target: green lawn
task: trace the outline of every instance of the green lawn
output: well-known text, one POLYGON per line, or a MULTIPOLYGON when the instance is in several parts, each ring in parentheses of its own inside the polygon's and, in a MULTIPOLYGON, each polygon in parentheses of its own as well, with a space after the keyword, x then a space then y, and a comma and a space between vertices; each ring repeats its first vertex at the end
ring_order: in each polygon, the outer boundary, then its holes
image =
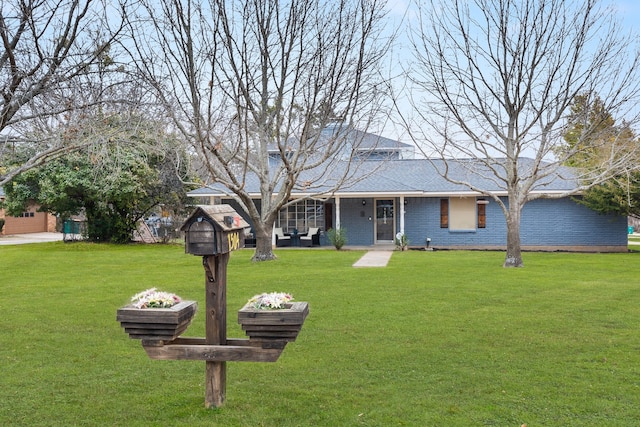
MULTIPOLYGON (((204 309, 204 273, 200 258, 185 254, 181 246, 119 246, 61 243, 0 246, 0 425, 25 426, 518 426, 632 426, 640 421, 640 253, 608 254, 524 253, 525 269, 502 269, 504 253, 449 251, 395 253, 387 268, 356 269, 351 266, 364 252, 281 250, 276 262, 252 264, 248 249, 233 253, 228 270, 228 337, 243 337, 235 313, 251 295, 264 291, 289 291, 297 300, 310 302, 311 311, 296 342, 288 344, 277 363, 227 363, 227 403, 222 409, 204 410, 204 362, 149 360, 138 341, 130 340, 115 320, 115 311, 137 292, 153 286, 178 293, 186 299, 197 299, 204 309)), ((200 311, 186 335, 204 337, 204 318, 200 311)))

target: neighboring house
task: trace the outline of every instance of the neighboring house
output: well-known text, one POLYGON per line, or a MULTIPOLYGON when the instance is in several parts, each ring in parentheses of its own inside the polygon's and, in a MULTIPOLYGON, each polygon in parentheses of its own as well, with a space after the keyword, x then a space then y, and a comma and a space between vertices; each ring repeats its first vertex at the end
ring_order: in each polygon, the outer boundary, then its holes
MULTIPOLYGON (((6 215, 4 209, 0 209, 0 218, 5 218, 5 223, 1 235, 9 235, 42 232, 56 232, 56 217, 48 213, 38 211, 38 205, 31 203, 28 207, 20 216, 16 217, 6 215)), ((5 200, 5 194, 2 188, 0 188, 0 202, 5 200)))
MULTIPOLYGON (((491 249, 502 250, 506 248, 506 222, 501 209, 494 201, 444 179, 437 172, 442 164, 440 160, 414 159, 406 153, 406 145, 391 140, 379 139, 369 159, 385 158, 383 162, 372 161, 360 166, 363 177, 328 196, 323 196, 321 189, 309 194, 302 189, 292 191, 291 198, 299 201, 282 210, 274 226, 289 232, 305 233, 310 227, 318 227, 325 231, 331 228, 346 228, 348 245, 368 246, 393 243, 397 233, 405 233, 411 247, 426 247, 428 238, 430 247, 446 249, 491 249), (385 152, 385 146, 390 147, 390 151, 385 152)), ((522 211, 521 240, 523 250, 611 252, 627 251, 627 217, 612 215, 603 215, 589 209, 570 198, 541 199, 527 203, 522 211)), ((238 204, 234 202, 225 188, 216 184, 187 193, 191 197, 198 198, 205 204, 229 203, 242 213, 238 204)), ((546 182, 541 192, 547 194, 559 194, 576 187, 576 182, 569 179, 546 182)), ((245 187, 255 199, 260 199, 258 182, 254 179, 248 179, 245 187)), ((453 173, 467 174, 469 160, 459 160, 453 163, 453 173)), ((487 188, 491 183, 485 182, 480 186, 487 188)), ((327 245, 327 240, 324 236, 320 243, 327 245)), ((565 176, 571 176, 568 168, 565 176)), ((244 218, 251 223, 246 213, 244 218)))

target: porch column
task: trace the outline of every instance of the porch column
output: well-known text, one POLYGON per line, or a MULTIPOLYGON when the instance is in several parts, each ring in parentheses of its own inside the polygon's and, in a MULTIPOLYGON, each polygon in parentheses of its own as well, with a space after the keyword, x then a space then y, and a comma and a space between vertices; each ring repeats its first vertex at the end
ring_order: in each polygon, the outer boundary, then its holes
POLYGON ((335 196, 336 216, 336 220, 335 229, 338 230, 340 229, 340 198, 339 196, 335 196))
POLYGON ((399 199, 400 207, 399 212, 400 210, 400 233, 405 234, 405 201, 404 196, 401 195, 399 199))

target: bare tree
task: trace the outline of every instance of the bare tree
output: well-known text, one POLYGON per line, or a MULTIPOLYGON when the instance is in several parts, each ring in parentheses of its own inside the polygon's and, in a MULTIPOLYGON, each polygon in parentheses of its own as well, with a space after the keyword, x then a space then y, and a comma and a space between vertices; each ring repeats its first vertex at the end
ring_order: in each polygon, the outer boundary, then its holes
POLYGON ((327 136, 319 130, 337 117, 345 123, 354 123, 364 130, 377 118, 388 82, 381 72, 381 62, 391 46, 393 35, 383 27, 385 2, 381 0, 342 0, 334 3, 317 0, 259 0, 237 1, 211 0, 204 2, 168 0, 146 3, 146 14, 131 15, 135 46, 131 51, 145 79, 150 82, 176 129, 200 156, 212 181, 224 187, 252 218, 257 240, 254 260, 274 259, 271 242, 273 225, 280 209, 289 204, 292 190, 297 188, 330 196, 347 178, 355 176, 354 167, 347 168, 343 165, 352 161, 356 140, 344 137, 344 131, 327 136), (252 178, 259 182, 261 198, 253 200, 245 185, 252 178))
POLYGON ((422 119, 422 132, 412 134, 427 155, 444 159, 440 173, 446 178, 491 198, 502 208, 507 224, 506 267, 522 266, 520 223, 522 210, 526 203, 539 198, 561 198, 576 194, 613 176, 634 158, 624 137, 607 135, 608 155, 598 159, 599 166, 588 171, 574 170, 570 176, 563 164, 599 139, 596 134, 603 128, 596 123, 583 127, 579 137, 589 142, 566 145, 563 137, 572 124, 569 119, 569 109, 576 96, 586 93, 585 103, 594 103, 600 95, 605 109, 632 123, 637 123, 637 111, 633 111, 639 95, 638 56, 633 37, 621 33, 622 26, 616 21, 614 11, 600 6, 597 0, 574 1, 558 0, 449 0, 441 2, 432 1, 429 8, 420 8, 419 26, 413 33, 415 60, 412 81, 425 97, 412 103, 422 119), (575 178, 577 183, 574 189, 553 193, 545 188, 553 179, 575 178), (474 160, 455 164, 468 168, 467 173, 453 173, 451 158, 474 160))
POLYGON ((0 185, 5 184, 18 174, 31 168, 39 166, 48 160, 92 143, 92 138, 69 138, 69 132, 77 133, 70 117, 88 105, 94 105, 97 100, 103 101, 105 87, 97 88, 89 84, 95 75, 102 73, 100 81, 104 83, 106 67, 113 64, 109 55, 110 48, 122 29, 124 4, 120 2, 106 2, 98 0, 62 0, 53 2, 44 0, 6 0, 1 3, 0 18, 0 119, 0 185), (90 89, 93 95, 89 98, 84 93, 90 89))

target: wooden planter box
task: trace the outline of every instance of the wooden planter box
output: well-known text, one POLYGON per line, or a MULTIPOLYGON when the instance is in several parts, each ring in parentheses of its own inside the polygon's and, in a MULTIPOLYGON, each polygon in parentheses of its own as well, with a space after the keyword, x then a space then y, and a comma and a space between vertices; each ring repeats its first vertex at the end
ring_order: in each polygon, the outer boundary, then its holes
POLYGON ((117 320, 129 335, 133 339, 137 339, 157 341, 172 341, 182 334, 187 328, 196 312, 197 308, 197 301, 181 301, 181 302, 169 308, 146 308, 140 309, 132 306, 128 306, 118 309, 117 314, 117 320))
POLYGON ((238 311, 238 322, 249 337, 251 341, 277 341, 288 342, 295 341, 309 312, 308 302, 294 302, 287 304, 287 308, 283 309, 270 310, 258 309, 246 306, 238 311))

